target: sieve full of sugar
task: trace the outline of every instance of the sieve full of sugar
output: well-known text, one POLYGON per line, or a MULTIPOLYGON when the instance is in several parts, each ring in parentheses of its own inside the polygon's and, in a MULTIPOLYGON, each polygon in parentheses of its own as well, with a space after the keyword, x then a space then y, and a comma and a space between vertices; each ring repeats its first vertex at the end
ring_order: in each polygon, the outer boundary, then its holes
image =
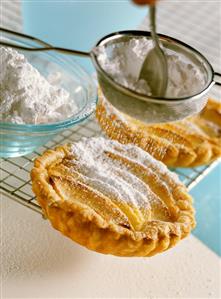
POLYGON ((210 64, 204 56, 194 49, 187 45, 179 41, 167 36, 159 35, 161 43, 163 44, 169 64, 169 81, 167 91, 164 98, 155 97, 151 93, 149 88, 146 83, 138 80, 140 69, 147 53, 152 47, 151 37, 149 32, 137 31, 124 31, 117 33, 111 34, 99 41, 91 53, 92 59, 97 71, 99 84, 106 99, 116 108, 122 112, 142 121, 148 123, 155 123, 172 121, 176 121, 197 113, 201 111, 207 102, 207 95, 209 90, 215 82, 213 80, 214 72, 210 64))

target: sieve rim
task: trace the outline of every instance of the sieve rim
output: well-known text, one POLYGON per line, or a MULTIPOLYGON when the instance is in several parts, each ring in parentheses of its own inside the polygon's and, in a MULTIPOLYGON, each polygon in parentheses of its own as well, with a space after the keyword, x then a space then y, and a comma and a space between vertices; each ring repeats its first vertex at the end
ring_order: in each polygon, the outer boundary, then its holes
POLYGON ((177 39, 167 35, 161 34, 157 34, 160 38, 166 41, 178 43, 182 46, 187 48, 200 57, 207 66, 209 70, 208 73, 211 77, 205 85, 202 90, 192 95, 178 98, 174 97, 167 97, 151 96, 141 93, 135 91, 129 88, 128 88, 117 82, 106 72, 104 70, 101 66, 97 58, 97 55, 95 49, 103 43, 106 40, 115 38, 117 36, 127 35, 138 36, 151 37, 151 33, 149 31, 135 30, 127 30, 123 31, 119 31, 111 33, 103 37, 97 42, 95 46, 92 50, 90 54, 95 67, 97 71, 101 73, 106 79, 120 91, 130 96, 133 96, 143 101, 157 103, 166 103, 170 102, 170 104, 185 101, 192 101, 206 94, 213 84, 215 84, 214 79, 215 73, 213 68, 211 64, 205 56, 200 52, 191 46, 177 39))

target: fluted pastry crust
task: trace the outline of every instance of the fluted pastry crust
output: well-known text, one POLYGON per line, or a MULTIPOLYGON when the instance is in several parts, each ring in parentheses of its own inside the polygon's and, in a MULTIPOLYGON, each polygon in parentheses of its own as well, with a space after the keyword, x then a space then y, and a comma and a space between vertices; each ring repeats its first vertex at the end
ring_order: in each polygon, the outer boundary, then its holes
POLYGON ((207 104, 203 111, 199 114, 181 121, 168 123, 149 125, 142 122, 120 112, 111 105, 104 97, 100 90, 99 95, 99 102, 97 106, 96 116, 101 127, 107 135, 109 137, 125 144, 132 143, 137 145, 168 166, 173 167, 193 167, 208 164, 221 156, 221 103, 211 99, 209 99, 207 104))
POLYGON ((49 150, 35 160, 34 167, 31 172, 33 190, 36 195, 45 215, 50 221, 54 227, 68 237, 89 249, 102 253, 123 256, 151 256, 164 251, 175 245, 178 241, 187 236, 195 225, 194 212, 192 205, 192 200, 185 187, 179 180, 177 176, 169 171, 167 167, 136 146, 132 145, 123 145, 115 141, 110 141, 101 137, 86 139, 74 144, 61 146, 53 150, 49 150), (93 150, 93 155, 89 152, 93 150))

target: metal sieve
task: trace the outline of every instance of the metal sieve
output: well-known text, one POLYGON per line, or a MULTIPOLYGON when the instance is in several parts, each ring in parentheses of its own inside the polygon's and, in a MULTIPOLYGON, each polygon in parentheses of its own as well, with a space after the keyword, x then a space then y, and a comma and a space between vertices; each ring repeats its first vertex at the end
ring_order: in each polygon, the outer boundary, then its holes
POLYGON ((201 111, 207 102, 209 89, 215 84, 221 85, 219 82, 214 81, 214 76, 216 75, 221 77, 221 74, 215 73, 211 65, 205 57, 198 51, 186 44, 178 40, 168 36, 160 34, 158 35, 161 43, 164 47, 178 53, 182 54, 195 64, 203 74, 205 81, 203 88, 197 93, 186 97, 178 98, 171 98, 150 96, 135 91, 122 85, 114 80, 102 67, 98 59, 99 52, 98 50, 100 46, 105 47, 106 52, 111 52, 111 48, 115 45, 120 44, 122 45, 132 39, 139 39, 144 38, 151 39, 151 35, 150 32, 142 31, 123 31, 110 34, 101 39, 90 52, 77 51, 70 49, 66 49, 52 46, 40 40, 30 36, 0 28, 1 31, 19 36, 26 39, 31 39, 40 42, 43 46, 39 48, 27 46, 28 47, 22 47, 18 44, 13 44, 0 40, 0 45, 7 46, 30 51, 46 51, 53 50, 69 54, 91 57, 93 63, 96 69, 99 84, 102 91, 107 100, 115 107, 122 112, 147 123, 155 123, 173 121, 179 120, 197 113, 201 111))
MULTIPOLYGON (((165 35, 158 34, 160 41, 164 47, 182 54, 187 57, 197 65, 205 77, 205 85, 201 91, 188 97, 178 98, 167 98, 148 96, 149 95, 139 93, 118 83, 108 74, 102 68, 97 58, 96 51, 91 52, 92 59, 97 71, 99 84, 106 99, 115 107, 119 110, 129 115, 147 123, 166 122, 179 120, 191 115, 195 114, 201 111, 206 104, 208 99, 208 93, 210 89, 215 83, 219 85, 221 83, 213 81, 215 74, 221 77, 221 74, 215 73, 211 65, 205 57, 195 49, 180 41, 165 35)), ((145 37, 149 40, 151 37, 150 32, 138 31, 122 31, 124 32, 113 33, 101 39, 96 45, 95 47, 104 46, 109 53, 111 48, 114 45, 127 42, 132 39, 137 38, 137 39, 145 37)))

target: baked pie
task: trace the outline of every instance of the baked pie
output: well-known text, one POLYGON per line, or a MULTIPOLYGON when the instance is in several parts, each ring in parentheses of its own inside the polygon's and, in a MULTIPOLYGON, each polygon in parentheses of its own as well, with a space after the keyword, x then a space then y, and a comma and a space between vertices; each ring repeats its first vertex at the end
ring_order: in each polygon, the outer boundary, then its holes
POLYGON ((165 165, 138 147, 132 144, 124 145, 118 142, 99 137, 97 138, 85 138, 78 142, 58 147, 53 150, 49 150, 35 160, 31 175, 34 191, 46 217, 50 220, 54 228, 60 231, 68 237, 89 249, 102 253, 120 256, 151 256, 164 251, 175 245, 180 240, 188 235, 195 225, 194 212, 192 205, 192 200, 185 187, 179 180, 176 174, 169 171, 165 165))
POLYGON ((109 138, 117 140, 123 144, 133 143, 149 153, 157 159, 163 162, 168 166, 175 167, 193 167, 208 164, 221 156, 221 102, 209 99, 205 109, 198 115, 187 118, 184 120, 175 122, 158 124, 146 124, 120 112, 108 102, 100 90, 99 95, 99 101, 96 112, 96 116, 101 127, 109 138))

